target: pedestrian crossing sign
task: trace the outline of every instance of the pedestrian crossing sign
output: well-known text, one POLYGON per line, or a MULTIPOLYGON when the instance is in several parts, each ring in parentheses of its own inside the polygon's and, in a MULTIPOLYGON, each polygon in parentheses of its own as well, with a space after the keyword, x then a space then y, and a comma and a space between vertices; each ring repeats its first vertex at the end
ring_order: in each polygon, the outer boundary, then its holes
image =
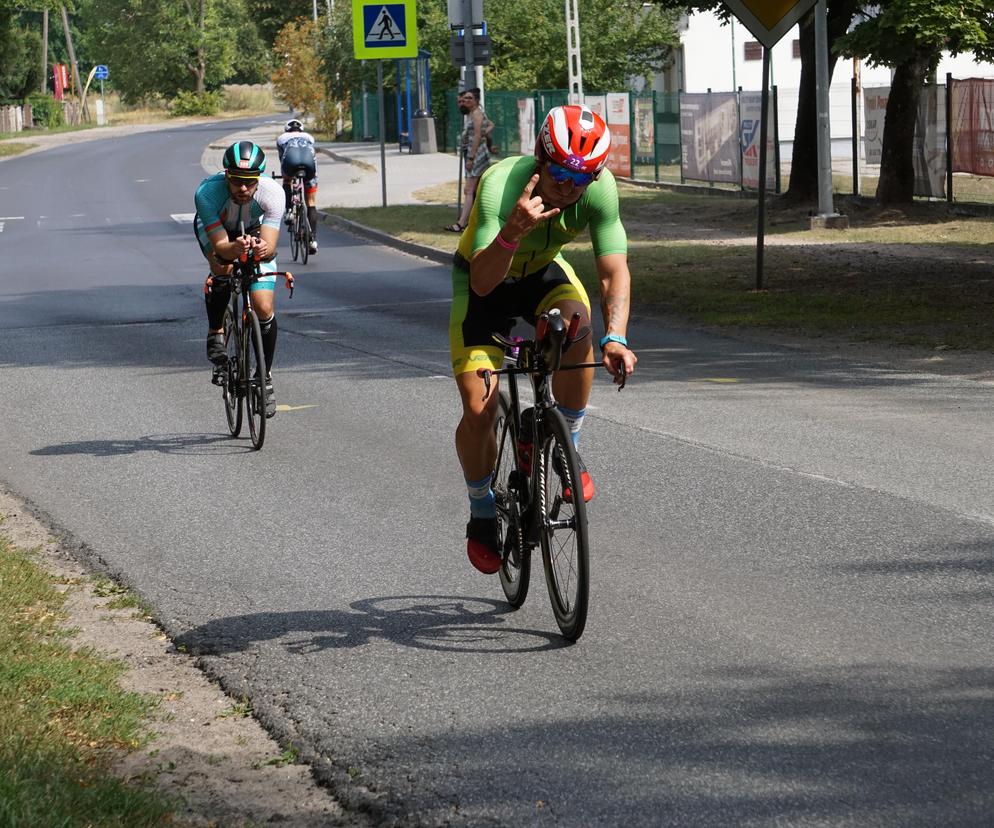
POLYGON ((353 34, 355 59, 414 58, 418 55, 415 0, 395 0, 389 3, 382 0, 353 0, 353 34))

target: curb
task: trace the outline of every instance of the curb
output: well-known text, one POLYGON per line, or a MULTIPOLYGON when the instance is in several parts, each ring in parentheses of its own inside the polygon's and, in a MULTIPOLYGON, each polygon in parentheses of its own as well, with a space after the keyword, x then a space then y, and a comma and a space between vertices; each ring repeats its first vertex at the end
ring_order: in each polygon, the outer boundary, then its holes
POLYGON ((425 258, 443 265, 451 264, 453 253, 429 246, 397 238, 387 233, 337 215, 319 210, 318 215, 323 223, 345 232, 371 240, 421 258, 425 258))

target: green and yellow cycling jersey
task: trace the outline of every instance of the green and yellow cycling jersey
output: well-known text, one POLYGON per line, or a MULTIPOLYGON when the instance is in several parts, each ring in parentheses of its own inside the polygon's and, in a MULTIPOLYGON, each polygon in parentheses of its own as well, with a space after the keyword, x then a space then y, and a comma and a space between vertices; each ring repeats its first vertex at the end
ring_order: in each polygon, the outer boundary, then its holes
MULTIPOLYGON (((606 168, 596 180, 589 185, 580 199, 552 219, 540 223, 522 239, 513 257, 508 274, 509 279, 521 279, 546 267, 559 253, 561 248, 589 226, 595 257, 627 252, 627 238, 620 219, 616 180, 606 168)), ((533 156, 510 157, 490 167, 481 177, 468 224, 460 238, 458 252, 467 262, 478 251, 489 246, 505 223, 529 180, 536 171, 536 162, 533 156)))

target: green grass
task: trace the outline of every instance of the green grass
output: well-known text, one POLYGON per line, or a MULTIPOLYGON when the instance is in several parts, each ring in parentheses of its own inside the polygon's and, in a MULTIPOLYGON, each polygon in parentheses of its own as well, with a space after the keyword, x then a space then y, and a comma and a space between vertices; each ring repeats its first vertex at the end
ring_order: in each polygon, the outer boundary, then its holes
POLYGON ((158 794, 127 785, 108 774, 109 765, 119 751, 139 748, 148 738, 144 721, 153 702, 146 697, 122 691, 115 683, 125 668, 121 664, 104 659, 89 649, 72 650, 69 633, 61 627, 63 598, 52 578, 33 561, 31 553, 19 550, 0 537, 0 681, 0 795, 0 826, 79 826, 102 825, 152 826, 168 824, 173 806, 158 794))
POLYGON ((0 157, 11 156, 19 154, 35 147, 35 144, 16 142, 12 142, 8 143, 0 143, 0 157))
MULTIPOLYGON (((994 220, 949 215, 943 205, 916 204, 904 209, 878 208, 839 197, 835 206, 850 217, 850 231, 810 231, 808 209, 776 205, 768 212, 763 291, 755 290, 757 201, 734 197, 706 196, 624 186, 620 188, 622 217, 628 233, 634 308, 660 311, 708 325, 753 328, 815 336, 839 336, 853 340, 926 347, 994 351, 994 275, 985 264, 994 246, 994 220), (917 246, 913 255, 900 255, 910 243, 917 246)), ((455 207, 438 203, 362 209, 335 208, 333 212, 408 240, 448 250, 455 249, 457 237, 441 228, 455 219, 455 207)), ((585 235, 564 250, 593 299, 598 290, 591 245, 585 235)), ((423 191, 420 195, 444 203, 454 193, 454 182, 423 191)))

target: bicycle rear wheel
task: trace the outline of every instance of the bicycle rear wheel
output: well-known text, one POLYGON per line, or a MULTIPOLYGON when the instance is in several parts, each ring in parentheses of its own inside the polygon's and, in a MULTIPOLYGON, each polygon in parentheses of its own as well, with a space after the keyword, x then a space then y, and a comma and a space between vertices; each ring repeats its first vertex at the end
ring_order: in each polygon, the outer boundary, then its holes
POLYGON ((227 358, 227 364, 224 370, 222 388, 226 417, 230 433, 233 437, 237 437, 241 432, 243 413, 243 400, 239 392, 238 349, 238 335, 235 317, 230 304, 224 315, 223 322, 224 336, 227 358))
POLYGON ((257 315, 250 311, 246 316, 244 331, 244 340, 247 394, 245 400, 249 423, 250 439, 255 450, 261 449, 265 439, 266 427, 265 404, 266 406, 265 379, 266 374, 261 329, 257 315))
POLYGON ((292 209, 291 225, 289 229, 291 253, 294 262, 298 261, 298 255, 300 251, 300 239, 298 231, 298 227, 301 213, 299 206, 295 205, 292 209))
POLYGON ((499 536, 503 561, 498 575, 506 597, 513 608, 519 608, 526 600, 530 579, 530 551, 524 541, 524 514, 527 497, 527 477, 518 468, 516 459, 517 433, 508 398, 505 394, 500 393, 498 415, 495 427, 497 440, 497 460, 492 480, 492 487, 495 495, 499 536))
POLYGON ((541 463, 539 478, 543 490, 539 495, 541 548, 547 584, 554 614, 563 636, 575 642, 582 634, 586 621, 589 592, 589 548, 586 507, 582 494, 578 457, 566 422, 556 409, 544 413, 543 444, 538 458, 541 463), (562 495, 565 488, 570 488, 572 497, 568 500, 562 495))
POLYGON ((309 258, 310 228, 309 221, 307 217, 307 208, 302 204, 300 208, 300 239, 299 244, 301 252, 301 262, 305 266, 309 258))

